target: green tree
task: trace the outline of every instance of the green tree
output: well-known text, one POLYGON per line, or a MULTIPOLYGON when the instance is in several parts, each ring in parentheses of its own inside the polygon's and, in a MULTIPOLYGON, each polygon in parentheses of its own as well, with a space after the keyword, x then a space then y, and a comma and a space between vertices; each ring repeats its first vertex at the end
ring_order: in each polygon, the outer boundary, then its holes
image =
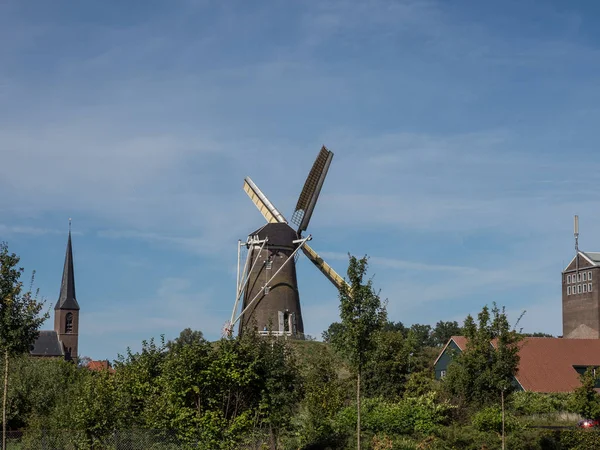
POLYGON ((412 333, 415 344, 418 349, 426 347, 430 347, 434 346, 432 335, 432 330, 430 325, 413 324, 408 331, 412 333))
POLYGON ((0 243, 0 349, 4 358, 4 386, 2 414, 3 429, 2 448, 6 450, 6 413, 9 379, 9 360, 13 356, 28 352, 39 334, 39 328, 49 314, 40 315, 43 305, 31 291, 24 292, 23 285, 20 279, 24 269, 18 267, 20 259, 17 255, 8 251, 7 243, 0 243))
POLYGON ((452 336, 461 335, 462 329, 456 321, 438 321, 432 333, 433 345, 437 347, 441 347, 445 345, 452 336))
POLYGON ((410 369, 411 355, 414 349, 409 340, 405 338, 400 331, 380 331, 373 336, 374 345, 369 357, 365 363, 364 372, 364 394, 371 397, 381 397, 394 401, 402 396, 410 369))
POLYGON ((166 345, 167 349, 171 351, 176 348, 186 345, 202 344, 206 343, 202 332, 198 330, 193 330, 190 328, 186 328, 181 331, 179 336, 172 341, 168 341, 166 345))
POLYGON ((486 305, 478 315, 477 324, 470 315, 465 320, 463 330, 468 340, 466 349, 456 357, 449 367, 444 382, 447 389, 456 399, 471 404, 481 405, 494 403, 514 389, 514 377, 517 371, 519 362, 519 347, 520 335, 510 327, 504 308, 499 309, 494 302, 491 312, 486 305))
POLYGON ((347 283, 340 288, 340 316, 342 325, 339 339, 335 339, 332 344, 348 361, 356 375, 357 426, 357 449, 360 450, 361 425, 360 420, 361 381, 361 375, 370 353, 375 346, 374 335, 383 328, 387 320, 385 305, 383 305, 377 292, 373 290, 372 279, 364 280, 368 267, 368 260, 366 256, 360 259, 349 255, 349 264, 347 272, 347 283))
POLYGON ((300 367, 302 382, 302 397, 299 407, 299 412, 297 419, 300 432, 299 436, 300 440, 295 447, 303 448, 309 445, 326 447, 334 439, 333 420, 343 405, 346 395, 345 383, 340 379, 340 361, 332 355, 330 347, 316 344, 311 347, 311 351, 302 355, 303 363, 300 367))
POLYGON ((343 325, 338 322, 333 322, 328 328, 328 329, 322 332, 322 338, 324 342, 331 344, 340 336, 343 329, 343 325))
POLYGON ((587 419, 600 419, 600 395, 596 392, 595 388, 599 378, 594 368, 590 367, 580 376, 581 385, 573 393, 571 397, 569 406, 571 410, 579 414, 587 419))

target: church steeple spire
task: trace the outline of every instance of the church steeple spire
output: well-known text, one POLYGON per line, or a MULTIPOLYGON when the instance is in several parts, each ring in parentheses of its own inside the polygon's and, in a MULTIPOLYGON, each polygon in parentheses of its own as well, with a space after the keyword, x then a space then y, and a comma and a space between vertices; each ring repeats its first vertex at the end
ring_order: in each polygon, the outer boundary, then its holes
POLYGON ((71 219, 69 219, 69 233, 62 279, 61 287, 59 297, 54 310, 64 309, 73 310, 79 310, 80 308, 76 299, 73 260, 71 234, 71 219))

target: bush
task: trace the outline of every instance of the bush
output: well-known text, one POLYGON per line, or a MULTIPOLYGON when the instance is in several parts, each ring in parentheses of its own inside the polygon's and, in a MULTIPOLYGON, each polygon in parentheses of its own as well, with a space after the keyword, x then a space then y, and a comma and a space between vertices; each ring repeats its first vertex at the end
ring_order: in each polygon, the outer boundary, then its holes
POLYGON ((516 413, 527 415, 542 414, 551 414, 560 412, 569 411, 569 400, 571 395, 566 393, 559 393, 547 394, 527 391, 512 393, 508 407, 516 413))
MULTIPOLYGON (((431 392, 427 394, 412 398, 406 398, 397 402, 388 402, 381 399, 365 399, 363 404, 362 415, 363 430, 375 433, 383 433, 389 435, 397 435, 419 433, 428 434, 437 426, 447 421, 449 411, 453 408, 448 402, 437 402, 435 393, 431 392)), ((335 429, 341 433, 352 433, 356 424, 356 406, 350 406, 340 411, 335 420, 335 429)))
POLYGON ((572 430, 568 430, 562 431, 559 435, 559 441, 562 449, 577 450, 587 450, 600 448, 600 432, 593 430, 587 430, 576 429, 572 430))
MULTIPOLYGON (((472 419, 472 425, 476 430, 486 432, 493 432, 501 434, 502 430, 502 413, 499 407, 486 407, 475 414, 472 419)), ((505 415, 504 428, 506 433, 524 428, 519 422, 518 419, 505 410, 505 415)))

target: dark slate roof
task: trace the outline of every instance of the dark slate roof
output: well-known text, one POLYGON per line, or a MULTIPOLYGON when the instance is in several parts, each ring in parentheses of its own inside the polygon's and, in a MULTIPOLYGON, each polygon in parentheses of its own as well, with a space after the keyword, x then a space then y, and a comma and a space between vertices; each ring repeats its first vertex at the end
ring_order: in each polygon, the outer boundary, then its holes
POLYGON ((297 232, 286 223, 269 223, 249 234, 252 236, 258 236, 258 238, 262 240, 268 237, 268 246, 273 246, 294 247, 293 241, 299 238, 297 232))
POLYGON ((71 234, 69 230, 67 249, 66 253, 61 286, 59 297, 54 310, 62 309, 79 310, 80 308, 76 299, 72 249, 71 234))
POLYGON ((30 353, 34 356, 63 357, 64 355, 61 344, 55 331, 40 331, 39 335, 33 346, 33 348, 30 353))

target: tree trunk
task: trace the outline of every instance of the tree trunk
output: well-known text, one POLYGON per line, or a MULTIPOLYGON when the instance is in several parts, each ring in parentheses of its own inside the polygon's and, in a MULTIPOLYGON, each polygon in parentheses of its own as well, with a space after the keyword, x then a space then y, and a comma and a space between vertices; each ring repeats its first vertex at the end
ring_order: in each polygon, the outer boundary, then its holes
POLYGON ((361 450, 361 409, 360 396, 361 376, 361 372, 360 367, 357 372, 357 450, 361 450))
POLYGON ((502 450, 505 450, 505 419, 504 400, 504 390, 502 390, 501 393, 501 399, 502 419, 502 450))
POLYGON ((8 350, 5 350, 5 358, 4 385, 3 400, 2 423, 3 423, 2 430, 2 449, 6 450, 6 430, 7 426, 6 419, 6 410, 8 387, 8 379, 9 359, 8 350))

